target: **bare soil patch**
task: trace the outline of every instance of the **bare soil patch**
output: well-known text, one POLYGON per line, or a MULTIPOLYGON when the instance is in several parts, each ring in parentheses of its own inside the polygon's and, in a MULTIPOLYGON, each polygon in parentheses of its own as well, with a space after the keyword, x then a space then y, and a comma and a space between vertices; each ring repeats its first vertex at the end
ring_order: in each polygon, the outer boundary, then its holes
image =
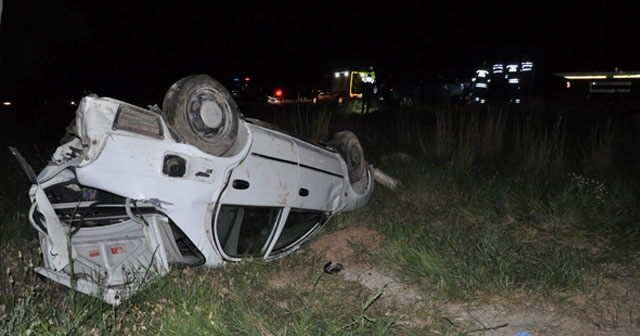
POLYGON ((420 324, 419 317, 424 309, 437 309, 446 313, 451 324, 457 326, 458 330, 465 330, 467 335, 516 335, 523 332, 533 335, 608 335, 623 336, 640 335, 640 286, 638 258, 634 258, 634 263, 627 265, 608 265, 606 279, 590 279, 591 286, 586 292, 567 299, 559 303, 552 299, 547 302, 527 302, 526 298, 514 298, 513 302, 496 301, 487 303, 463 303, 447 302, 435 303, 419 290, 403 283, 399 279, 391 270, 379 267, 371 262, 370 254, 374 253, 383 243, 384 237, 378 232, 363 227, 350 227, 321 236, 310 243, 310 249, 328 261, 342 264, 344 268, 337 274, 346 282, 359 284, 375 291, 383 289, 382 297, 384 304, 395 305, 403 309, 414 309, 414 317, 406 316, 407 321, 396 321, 400 324, 420 324))

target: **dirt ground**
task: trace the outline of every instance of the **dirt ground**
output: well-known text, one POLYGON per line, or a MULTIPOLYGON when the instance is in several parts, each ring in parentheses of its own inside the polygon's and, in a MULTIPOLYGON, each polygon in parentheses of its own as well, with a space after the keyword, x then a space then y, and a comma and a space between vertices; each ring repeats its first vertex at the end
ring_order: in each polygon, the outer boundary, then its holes
MULTIPOLYGON (((587 293, 571 298, 565 303, 550 302, 546 303, 523 303, 522 299, 515 300, 518 304, 507 302, 484 304, 443 303, 437 308, 445 312, 455 326, 462 326, 468 331, 467 335, 505 336, 510 335, 612 335, 621 336, 640 335, 640 273, 637 263, 633 265, 609 265, 608 277, 594 284, 593 289, 587 293)), ((382 234, 362 227, 350 227, 319 237, 310 243, 310 249, 316 253, 323 254, 325 259, 342 265, 343 269, 335 274, 346 281, 359 283, 374 291, 384 288, 381 299, 392 300, 393 304, 410 305, 418 309, 433 307, 433 302, 427 303, 418 290, 402 283, 390 271, 377 267, 371 263, 365 252, 352 248, 365 241, 368 251, 375 251, 383 241, 382 234)), ((400 324, 417 323, 409 318, 405 321, 395 321, 400 324)))

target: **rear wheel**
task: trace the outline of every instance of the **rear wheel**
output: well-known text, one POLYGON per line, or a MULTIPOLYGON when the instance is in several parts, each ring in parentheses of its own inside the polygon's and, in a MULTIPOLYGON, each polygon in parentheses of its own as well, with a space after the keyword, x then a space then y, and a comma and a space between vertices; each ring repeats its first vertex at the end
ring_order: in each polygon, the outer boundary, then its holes
POLYGON ((188 143, 197 147, 203 151, 213 155, 222 155, 232 147, 236 139, 239 124, 240 110, 228 91, 223 85, 208 75, 199 74, 182 78, 173 84, 166 93, 163 102, 162 112, 168 122, 177 133, 188 143))
POLYGON ((359 140, 355 134, 349 131, 342 131, 335 134, 330 141, 329 144, 335 148, 336 148, 347 164, 349 179, 351 183, 359 182, 365 174, 366 170, 366 162, 364 158, 364 154, 359 140))

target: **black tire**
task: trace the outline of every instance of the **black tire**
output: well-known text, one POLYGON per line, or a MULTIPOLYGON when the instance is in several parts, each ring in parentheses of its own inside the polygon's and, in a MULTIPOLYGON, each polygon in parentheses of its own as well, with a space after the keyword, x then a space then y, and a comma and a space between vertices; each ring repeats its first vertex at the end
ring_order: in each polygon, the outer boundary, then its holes
POLYGON ((355 134, 349 131, 336 132, 328 144, 336 149, 346 162, 348 170, 349 182, 354 183, 360 181, 365 174, 366 170, 366 163, 360 141, 355 134))
POLYGON ((185 77, 174 83, 166 93, 163 102, 162 113, 172 128, 188 143, 207 153, 218 156, 228 151, 233 145, 237 136, 241 113, 237 105, 226 88, 218 81, 205 74, 198 74, 185 77))

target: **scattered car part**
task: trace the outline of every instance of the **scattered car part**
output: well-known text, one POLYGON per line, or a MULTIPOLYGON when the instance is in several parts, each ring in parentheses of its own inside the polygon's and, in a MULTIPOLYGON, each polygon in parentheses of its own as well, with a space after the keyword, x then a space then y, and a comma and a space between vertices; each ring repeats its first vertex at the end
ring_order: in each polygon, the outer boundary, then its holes
POLYGON ((324 272, 328 274, 336 274, 343 270, 343 265, 339 263, 333 264, 332 261, 326 262, 323 268, 324 272))

